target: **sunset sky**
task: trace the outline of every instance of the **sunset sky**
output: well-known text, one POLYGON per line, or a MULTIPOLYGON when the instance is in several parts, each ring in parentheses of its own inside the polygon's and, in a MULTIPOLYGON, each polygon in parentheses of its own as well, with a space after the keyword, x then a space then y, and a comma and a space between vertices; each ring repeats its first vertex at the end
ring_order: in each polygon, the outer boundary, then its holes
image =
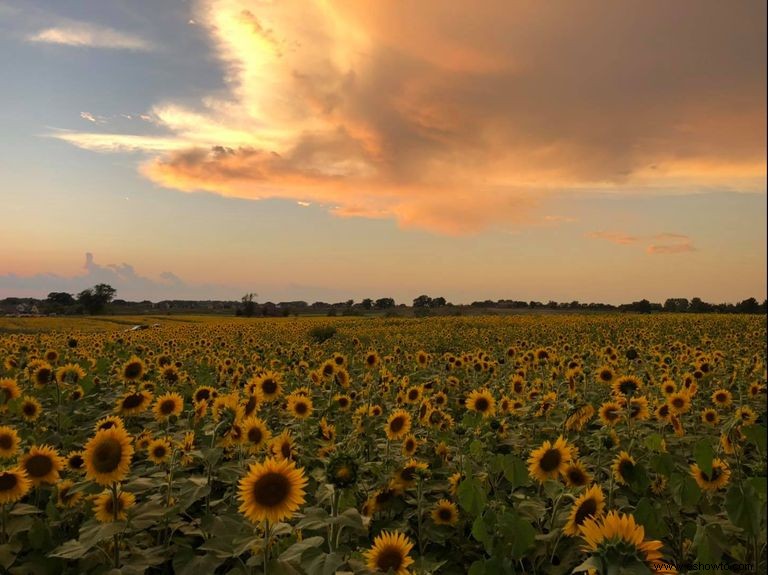
POLYGON ((621 303, 643 298, 696 297, 718 302, 766 297, 766 3, 762 0, 513 1, 391 0, 0 0, 0 296, 44 296, 51 291, 78 291, 105 280, 125 299, 237 299, 246 292, 258 292, 258 300, 339 300, 388 297, 404 303, 423 293, 457 302, 499 298, 621 303))

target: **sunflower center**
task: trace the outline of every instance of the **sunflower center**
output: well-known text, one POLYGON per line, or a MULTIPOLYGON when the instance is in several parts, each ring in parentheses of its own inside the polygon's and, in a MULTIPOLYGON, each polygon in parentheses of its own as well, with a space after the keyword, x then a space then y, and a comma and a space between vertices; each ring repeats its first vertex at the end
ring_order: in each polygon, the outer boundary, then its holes
POLYGON ((13 446, 13 437, 9 434, 0 435, 0 449, 7 450, 11 449, 13 446))
POLYGON ((26 416, 32 416, 36 414, 37 412, 37 406, 34 404, 30 402, 23 404, 22 410, 26 416))
POLYGON ((405 421, 403 417, 395 417, 390 424, 390 430, 394 433, 401 431, 405 424, 405 421))
POLYGON ((681 398, 677 397, 673 399, 672 403, 673 407, 678 408, 678 409, 683 407, 684 405, 684 400, 681 398))
POLYGON ((637 390, 637 386, 635 382, 631 380, 625 381, 620 384, 620 390, 622 394, 626 395, 633 394, 637 390))
POLYGON ((308 405, 302 402, 297 402, 294 408, 297 414, 302 415, 306 414, 308 410, 308 405))
POLYGON ((70 458, 68 462, 69 466, 74 469, 78 469, 82 468, 84 461, 82 456, 80 455, 75 455, 70 458))
POLYGON ((540 460, 540 467, 543 471, 548 473, 558 469, 562 461, 562 455, 558 449, 548 449, 540 460))
POLYGON ((619 473, 623 478, 628 479, 632 476, 634 469, 634 464, 629 459, 625 459, 620 462, 618 467, 619 473))
POLYGON ((110 438, 102 441, 98 444, 94 450, 92 463, 97 472, 102 473, 111 473, 117 469, 122 458, 123 452, 123 448, 119 441, 110 438))
POLYGON ((445 521, 447 522, 451 520, 452 518, 452 513, 451 509, 443 507, 438 510, 438 516, 441 521, 445 521))
POLYGON ((206 389, 202 389, 197 391, 195 395, 195 401, 198 402, 209 399, 210 397, 210 390, 206 389))
POLYGON ((263 435, 262 431, 257 427, 253 427, 248 430, 247 435, 248 441, 256 445, 262 441, 263 435))
POLYGON ((578 468, 575 467, 568 470, 567 474, 568 478, 572 484, 577 485, 583 485, 586 481, 586 477, 584 473, 578 468))
POLYGON ((277 386, 276 382, 272 379, 265 379, 262 384, 262 390, 265 394, 269 395, 274 394, 277 390, 277 386))
POLYGON ((163 415, 169 415, 173 413, 175 409, 175 402, 171 399, 167 399, 162 402, 160 406, 160 410, 163 415))
POLYGON ((583 502, 579 507, 575 515, 574 520, 575 525, 581 525, 586 518, 594 515, 597 511, 597 502, 593 498, 589 498, 583 502))
POLYGON ((475 409, 480 412, 484 412, 488 410, 490 405, 488 400, 484 397, 479 397, 475 402, 475 409))
POLYGON ((609 371, 605 370, 600 372, 600 378, 601 380, 606 382, 611 380, 612 378, 612 373, 609 371))
POLYGON ((125 409, 130 409, 138 407, 142 405, 144 401, 144 396, 139 393, 135 393, 127 396, 123 399, 122 406, 125 409))
POLYGON ((402 554, 399 548, 393 547, 386 547, 380 551, 376 558, 376 565, 379 570, 386 572, 392 569, 395 573, 399 570, 403 560, 402 554))
POLYGON ((165 457, 167 453, 166 447, 163 445, 159 445, 154 448, 153 453, 154 457, 160 459, 165 457))
POLYGON ((137 379, 141 375, 142 369, 141 364, 136 362, 126 365, 124 372, 124 376, 128 379, 137 379))
POLYGON ((291 492, 291 483, 288 477, 281 473, 271 472, 264 475, 254 483, 252 491, 254 500, 258 505, 269 508, 278 506, 284 503, 287 499, 291 492))
POLYGON ((44 477, 52 471, 53 467, 53 462, 50 456, 41 454, 36 454, 29 458, 26 463, 25 466, 30 476, 35 477, 44 477))
POLYGON ((18 485, 18 480, 17 476, 13 473, 3 472, 5 473, 0 474, 0 493, 10 491, 14 489, 18 485))
POLYGON ((291 454, 291 447, 289 443, 287 442, 283 442, 280 448, 280 451, 283 457, 287 459, 290 458, 291 454))

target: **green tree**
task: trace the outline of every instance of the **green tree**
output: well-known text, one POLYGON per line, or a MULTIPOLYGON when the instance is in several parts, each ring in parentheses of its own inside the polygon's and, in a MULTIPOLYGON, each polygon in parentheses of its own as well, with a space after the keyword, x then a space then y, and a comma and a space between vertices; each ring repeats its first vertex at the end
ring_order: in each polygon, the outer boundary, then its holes
POLYGON ((84 311, 89 314, 94 315, 102 313, 106 307, 114 298, 117 292, 115 288, 107 284, 102 283, 82 291, 78 294, 77 299, 78 303, 82 306, 84 311))

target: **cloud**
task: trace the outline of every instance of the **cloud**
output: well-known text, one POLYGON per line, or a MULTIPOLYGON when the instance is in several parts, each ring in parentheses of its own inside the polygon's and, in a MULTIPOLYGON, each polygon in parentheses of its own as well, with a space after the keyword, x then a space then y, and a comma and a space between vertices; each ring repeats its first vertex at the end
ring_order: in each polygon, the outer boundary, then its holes
POLYGON ((595 231, 593 232, 589 232, 586 237, 593 239, 600 239, 621 245, 628 245, 638 243, 639 237, 631 236, 625 234, 616 232, 595 231))
POLYGON ((47 273, 42 273, 30 276, 20 276, 13 274, 0 275, 0 294, 15 295, 22 295, 26 297, 46 297, 49 292, 62 291, 75 294, 87 288, 100 283, 106 283, 117 289, 117 298, 129 300, 145 300, 159 301, 167 299, 209 299, 213 297, 220 297, 224 299, 237 299, 241 289, 228 286, 208 284, 189 284, 173 273, 168 271, 161 273, 156 280, 139 274, 130 263, 100 265, 96 262, 93 254, 87 252, 84 267, 84 273, 68 277, 47 273))
POLYGON ((646 248, 647 253, 652 255, 661 254, 674 254, 692 252, 697 250, 691 243, 686 241, 678 244, 658 245, 651 245, 646 248))
POLYGON ((407 3, 361 0, 260 2, 244 0, 200 0, 194 20, 210 34, 229 92, 203 99, 196 107, 167 101, 151 110, 154 125, 165 130, 166 136, 74 133, 53 134, 75 145, 100 152, 132 150, 151 154, 141 173, 159 185, 186 191, 205 190, 232 197, 301 200, 330 206, 338 216, 394 218, 400 225, 456 234, 534 220, 532 206, 553 194, 578 194, 588 190, 641 193, 693 193, 709 187, 764 191, 766 98, 765 3, 726 4, 713 0, 660 3, 585 0, 581 2, 529 3, 504 0, 452 3, 449 11, 440 0, 407 3))
POLYGON ((137 51, 147 51, 152 49, 151 44, 142 38, 109 28, 82 22, 72 22, 59 26, 55 26, 41 30, 26 37, 30 42, 54 44, 77 47, 83 47, 117 49, 121 49, 137 51))

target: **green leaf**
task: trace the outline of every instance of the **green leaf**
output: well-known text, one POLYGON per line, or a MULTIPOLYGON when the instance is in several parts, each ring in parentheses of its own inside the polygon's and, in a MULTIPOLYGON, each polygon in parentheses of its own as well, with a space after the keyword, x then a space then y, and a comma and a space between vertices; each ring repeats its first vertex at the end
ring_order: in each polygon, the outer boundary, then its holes
POLYGON ((477 560, 471 565, 467 575, 485 575, 486 571, 485 566, 485 560, 477 560))
POLYGON ((760 452, 765 452, 767 439, 766 436, 767 431, 765 426, 759 425, 750 425, 752 426, 743 427, 742 431, 747 438, 757 446, 760 452))
POLYGON ((746 480, 748 484, 753 488, 759 499, 764 503, 768 497, 768 485, 767 478, 763 476, 764 477, 752 477, 746 480))
POLYGON ((485 507, 487 502, 487 497, 484 489, 481 483, 476 478, 469 478, 461 482, 458 488, 457 493, 460 505, 466 512, 473 516, 479 515, 485 507))
POLYGON ((673 473, 670 479, 670 488, 672 492, 674 501, 679 505, 686 507, 694 507, 701 497, 701 492, 694 478, 689 475, 683 475, 679 473, 673 473))
POLYGON ((299 562, 303 553, 310 549, 317 547, 323 544, 325 540, 323 537, 316 536, 314 537, 307 538, 300 542, 294 544, 283 552, 279 557, 280 561, 289 562, 299 562))
MULTIPOLYGON (((316 550, 315 557, 302 561, 301 565, 308 575, 334 575, 337 571, 339 567, 345 563, 343 556, 338 553, 333 553, 327 554, 316 550)), ((308 551, 307 555, 311 555, 308 551)))
POLYGON ((712 473, 712 461, 714 457, 714 453, 711 442, 705 438, 698 441, 694 448, 693 456, 696 463, 703 472, 709 477, 712 473))
POLYGON ((718 563, 721 559, 724 548, 722 542, 725 541, 724 535, 720 525, 708 523, 704 524, 697 524, 696 534, 693 540, 693 545, 697 554, 695 559, 702 563, 718 563))
POLYGON ((509 544, 511 554, 514 559, 520 559, 525 556, 529 548, 535 543, 536 531, 530 523, 511 510, 500 517, 498 523, 498 530, 504 535, 505 543, 509 544))
POLYGON ((484 445, 481 441, 477 440, 473 440, 470 444, 469 448, 470 454, 476 457, 479 457, 483 455, 487 452, 484 445))
POLYGON ((663 539, 668 533, 668 528, 662 517, 661 510, 655 507, 649 498, 642 498, 637 505, 634 514, 636 521, 645 528, 647 535, 656 539, 663 539))
POLYGON ((78 559, 84 556, 88 551, 90 549, 82 545, 79 541, 72 539, 59 546, 49 553, 49 556, 67 559, 78 559))
POLYGON ((326 529, 330 518, 328 513, 325 509, 314 507, 306 508, 304 517, 296 524, 296 528, 309 530, 326 529))
POLYGON ((645 445, 649 450, 659 452, 661 451, 663 443, 663 438, 660 434, 656 433, 650 433, 645 439, 645 445))
POLYGON ((529 477, 527 467, 521 459, 511 454, 503 455, 502 467, 505 477, 512 485, 512 489, 529 484, 529 477))
POLYGON ((650 462, 651 468, 656 472, 669 478, 674 470, 674 461, 670 453, 660 453, 652 456, 650 462))
POLYGON ((754 489, 749 483, 745 483, 743 491, 736 483, 728 490, 725 500, 725 507, 729 518, 734 525, 741 528, 749 535, 755 535, 759 533, 760 521, 760 506, 756 505, 757 494, 754 489))
POLYGON ((483 516, 477 516, 472 525, 472 535, 478 542, 482 543, 486 551, 490 554, 492 553, 493 545, 493 537, 489 533, 486 527, 485 521, 483 516))

